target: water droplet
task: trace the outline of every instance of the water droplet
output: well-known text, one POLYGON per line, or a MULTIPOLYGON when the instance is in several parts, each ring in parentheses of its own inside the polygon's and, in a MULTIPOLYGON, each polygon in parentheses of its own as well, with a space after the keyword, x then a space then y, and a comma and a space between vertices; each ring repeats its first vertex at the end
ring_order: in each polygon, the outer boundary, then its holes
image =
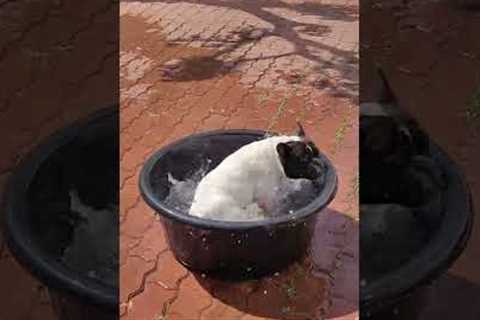
POLYGON ((289 313, 290 311, 290 307, 282 307, 282 313, 289 313))
POLYGON ((267 290, 264 290, 263 294, 264 292, 264 295, 267 295, 267 290))

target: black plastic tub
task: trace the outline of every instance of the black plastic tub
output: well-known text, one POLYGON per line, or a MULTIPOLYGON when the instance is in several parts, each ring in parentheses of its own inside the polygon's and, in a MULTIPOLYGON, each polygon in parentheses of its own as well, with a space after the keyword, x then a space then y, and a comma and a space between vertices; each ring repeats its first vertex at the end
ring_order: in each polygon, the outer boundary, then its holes
MULTIPOLYGON (((118 281, 93 278, 76 267, 65 262, 64 253, 73 240, 73 232, 77 226, 71 208, 69 192, 71 185, 75 185, 90 205, 98 207, 118 203, 118 114, 115 108, 107 108, 53 135, 26 157, 17 168, 9 182, 5 195, 5 222, 7 243, 13 254, 20 263, 37 278, 48 287, 55 311, 59 319, 116 319, 118 312, 118 281)), ((110 235, 111 253, 114 260, 118 247, 118 235, 110 235)))
POLYGON ((332 164, 325 156, 321 155, 327 168, 324 177, 322 190, 311 203, 296 212, 259 221, 232 222, 208 220, 193 216, 165 204, 164 200, 169 193, 170 185, 166 174, 170 173, 177 179, 183 179, 199 168, 206 158, 211 160, 210 170, 220 163, 224 158, 244 145, 265 137, 265 131, 247 130, 219 130, 189 136, 158 151, 146 162, 142 170, 140 180, 140 189, 144 199, 158 214, 164 226, 170 247, 177 260, 191 270, 220 277, 233 278, 256 277, 280 270, 304 256, 310 244, 317 216, 334 198, 337 188, 337 179, 336 172, 332 164))
MULTIPOLYGON (((447 271, 460 255, 466 246, 471 233, 473 222, 473 206, 469 188, 461 172, 455 163, 437 146, 430 141, 430 155, 442 169, 445 175, 448 185, 445 197, 446 201, 443 218, 440 225, 423 248, 404 265, 360 286, 360 309, 362 319, 387 319, 401 310, 414 314, 420 311, 424 304, 428 302, 428 288, 430 284, 447 271)), ((408 319, 415 319, 411 315, 408 319)))

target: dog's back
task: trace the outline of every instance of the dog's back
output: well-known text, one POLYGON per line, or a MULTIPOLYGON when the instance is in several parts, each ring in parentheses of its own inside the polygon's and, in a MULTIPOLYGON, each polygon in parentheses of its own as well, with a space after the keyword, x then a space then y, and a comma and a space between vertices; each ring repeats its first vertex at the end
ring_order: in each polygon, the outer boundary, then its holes
POLYGON ((258 200, 267 198, 282 182, 285 177, 276 149, 277 143, 292 141, 301 141, 299 136, 275 136, 254 142, 244 146, 226 158, 213 170, 204 177, 198 185, 190 211, 191 215, 209 218, 226 216, 230 219, 238 220, 234 217, 243 215, 248 219, 254 219, 257 210, 260 215, 260 208, 252 205, 258 200))

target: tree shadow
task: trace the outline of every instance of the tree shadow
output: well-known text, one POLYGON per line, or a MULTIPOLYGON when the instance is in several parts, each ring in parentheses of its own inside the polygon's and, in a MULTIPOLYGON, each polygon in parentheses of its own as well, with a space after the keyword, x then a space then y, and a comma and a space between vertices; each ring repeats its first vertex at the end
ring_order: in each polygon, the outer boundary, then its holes
MULTIPOLYGON (((140 0, 145 2, 177 3, 178 2, 208 5, 244 10, 255 15, 255 10, 282 9, 286 9, 296 11, 304 15, 312 15, 319 16, 325 19, 349 22, 358 20, 359 14, 359 10, 358 5, 338 4, 321 3, 320 1, 314 2, 294 3, 290 3, 268 0, 246 0, 242 1, 230 0, 140 0)), ((138 0, 122 0, 122 2, 134 2, 138 0)))
POLYGON ((325 63, 323 66, 314 68, 315 72, 324 76, 315 80, 311 85, 320 90, 325 90, 336 97, 346 98, 356 105, 359 103, 358 94, 359 89, 358 74, 358 59, 355 57, 350 57, 347 59, 340 57, 333 61, 325 63), (333 74, 338 73, 337 77, 329 75, 330 70, 333 74))
POLYGON ((358 256, 352 258, 350 263, 356 270, 357 277, 347 276, 353 270, 332 273, 328 271, 328 266, 334 265, 341 249, 335 246, 338 237, 342 238, 347 232, 344 227, 346 224, 350 225, 350 236, 358 242, 358 224, 350 218, 334 210, 326 209, 320 216, 316 226, 311 249, 308 255, 303 259, 276 273, 260 278, 242 281, 227 280, 201 274, 194 274, 199 284, 215 298, 230 306, 245 313, 261 317, 276 319, 288 319, 303 320, 324 318, 329 319, 351 314, 358 310, 358 293, 354 288, 358 288, 358 256), (346 299, 351 299, 351 303, 333 304, 333 307, 329 307, 332 291, 336 291, 334 295, 342 295, 346 299), (332 285, 338 284, 338 288, 332 289, 332 285))
MULTIPOLYGON (((274 13, 269 9, 285 9, 294 11, 300 15, 314 15, 324 19, 350 22, 358 20, 358 7, 350 5, 337 5, 317 3, 311 3, 289 4, 281 2, 265 0, 251 1, 232 1, 210 0, 197 1, 193 0, 166 0, 162 1, 140 0, 142 2, 150 3, 154 2, 163 3, 186 3, 208 5, 239 10, 252 15, 274 26, 268 30, 259 30, 263 33, 257 38, 242 37, 242 33, 255 30, 241 30, 221 38, 201 39, 201 33, 187 39, 179 39, 171 42, 175 44, 187 43, 197 40, 208 41, 210 47, 224 47, 219 52, 209 56, 208 61, 215 68, 208 68, 203 72, 194 72, 194 75, 189 75, 186 69, 176 75, 172 72, 169 78, 175 81, 185 81, 205 79, 210 78, 230 72, 237 63, 278 58, 285 56, 299 56, 322 65, 328 64, 338 72, 338 78, 344 78, 349 82, 357 82, 358 62, 354 50, 345 50, 336 45, 325 44, 320 40, 313 40, 312 37, 322 37, 331 32, 330 26, 291 20, 274 13), (265 36, 274 36, 282 38, 293 45, 293 50, 285 54, 273 55, 266 57, 248 58, 242 57, 232 63, 225 64, 219 57, 232 52, 248 42, 256 41, 265 36), (332 56, 336 62, 332 64, 330 58, 324 58, 332 56), (345 67, 346 63, 349 67, 345 67)), ((347 88, 343 85, 343 89, 336 89, 338 95, 353 98, 357 95, 355 88, 347 88)), ((188 58, 184 65, 193 66, 195 61, 190 62, 188 58)), ((321 68, 314 71, 322 74, 321 68)), ((124 0, 128 2, 132 0, 124 0)))
POLYGON ((286 7, 290 8, 304 14, 319 15, 323 18, 327 19, 344 21, 348 22, 352 22, 358 20, 359 14, 359 10, 357 5, 352 5, 342 4, 344 5, 334 4, 321 3, 303 2, 305 3, 290 4, 282 3, 286 7))
POLYGON ((163 66, 163 81, 173 81, 177 82, 190 81, 197 81, 206 80, 218 76, 222 76, 228 74, 230 71, 231 67, 227 64, 214 56, 190 56, 177 61, 174 66, 163 66))
POLYGON ((164 80, 181 82, 184 81, 204 80, 225 75, 231 72, 234 67, 240 63, 256 60, 266 59, 274 57, 266 57, 251 59, 242 58, 231 61, 227 61, 221 59, 222 55, 228 54, 248 43, 255 41, 256 39, 251 37, 253 32, 261 32, 263 36, 267 31, 256 29, 250 26, 246 26, 241 29, 235 31, 223 38, 218 37, 202 38, 199 34, 186 38, 169 41, 169 46, 177 46, 182 45, 186 46, 193 41, 203 41, 207 42, 206 47, 219 49, 212 53, 200 56, 196 55, 184 58, 174 61, 173 65, 168 66, 164 66, 164 80))

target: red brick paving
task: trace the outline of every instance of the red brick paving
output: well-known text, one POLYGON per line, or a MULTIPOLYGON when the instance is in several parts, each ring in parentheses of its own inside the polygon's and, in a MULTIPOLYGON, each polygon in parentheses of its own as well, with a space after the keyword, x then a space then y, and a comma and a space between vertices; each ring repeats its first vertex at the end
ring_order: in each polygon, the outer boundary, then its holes
POLYGON ((0 274, 4 274, 9 276, 2 279, 2 288, 16 288, 13 290, 0 290, 0 301, 2 301, 2 306, 6 306, 0 313, 3 319, 53 319, 53 313, 48 295, 45 288, 39 284, 28 274, 24 270, 9 253, 5 253, 0 259, 0 274), (15 290, 22 294, 15 294, 15 290), (8 308, 11 304, 15 308, 8 308))
POLYGON ((123 319, 147 320, 166 319, 303 319, 358 319, 358 213, 356 185, 358 144, 357 88, 358 84, 358 15, 356 3, 351 1, 277 1, 229 2, 209 0, 199 1, 121 2, 121 9, 121 191, 121 300, 120 313, 123 319), (257 128, 283 132, 292 131, 298 118, 318 145, 333 160, 338 170, 340 182, 338 196, 319 220, 309 261, 297 263, 282 273, 258 280, 229 284, 190 273, 174 259, 165 241, 162 228, 152 212, 140 198, 137 187, 138 173, 145 159, 155 150, 169 142, 195 132, 221 128, 257 128))

